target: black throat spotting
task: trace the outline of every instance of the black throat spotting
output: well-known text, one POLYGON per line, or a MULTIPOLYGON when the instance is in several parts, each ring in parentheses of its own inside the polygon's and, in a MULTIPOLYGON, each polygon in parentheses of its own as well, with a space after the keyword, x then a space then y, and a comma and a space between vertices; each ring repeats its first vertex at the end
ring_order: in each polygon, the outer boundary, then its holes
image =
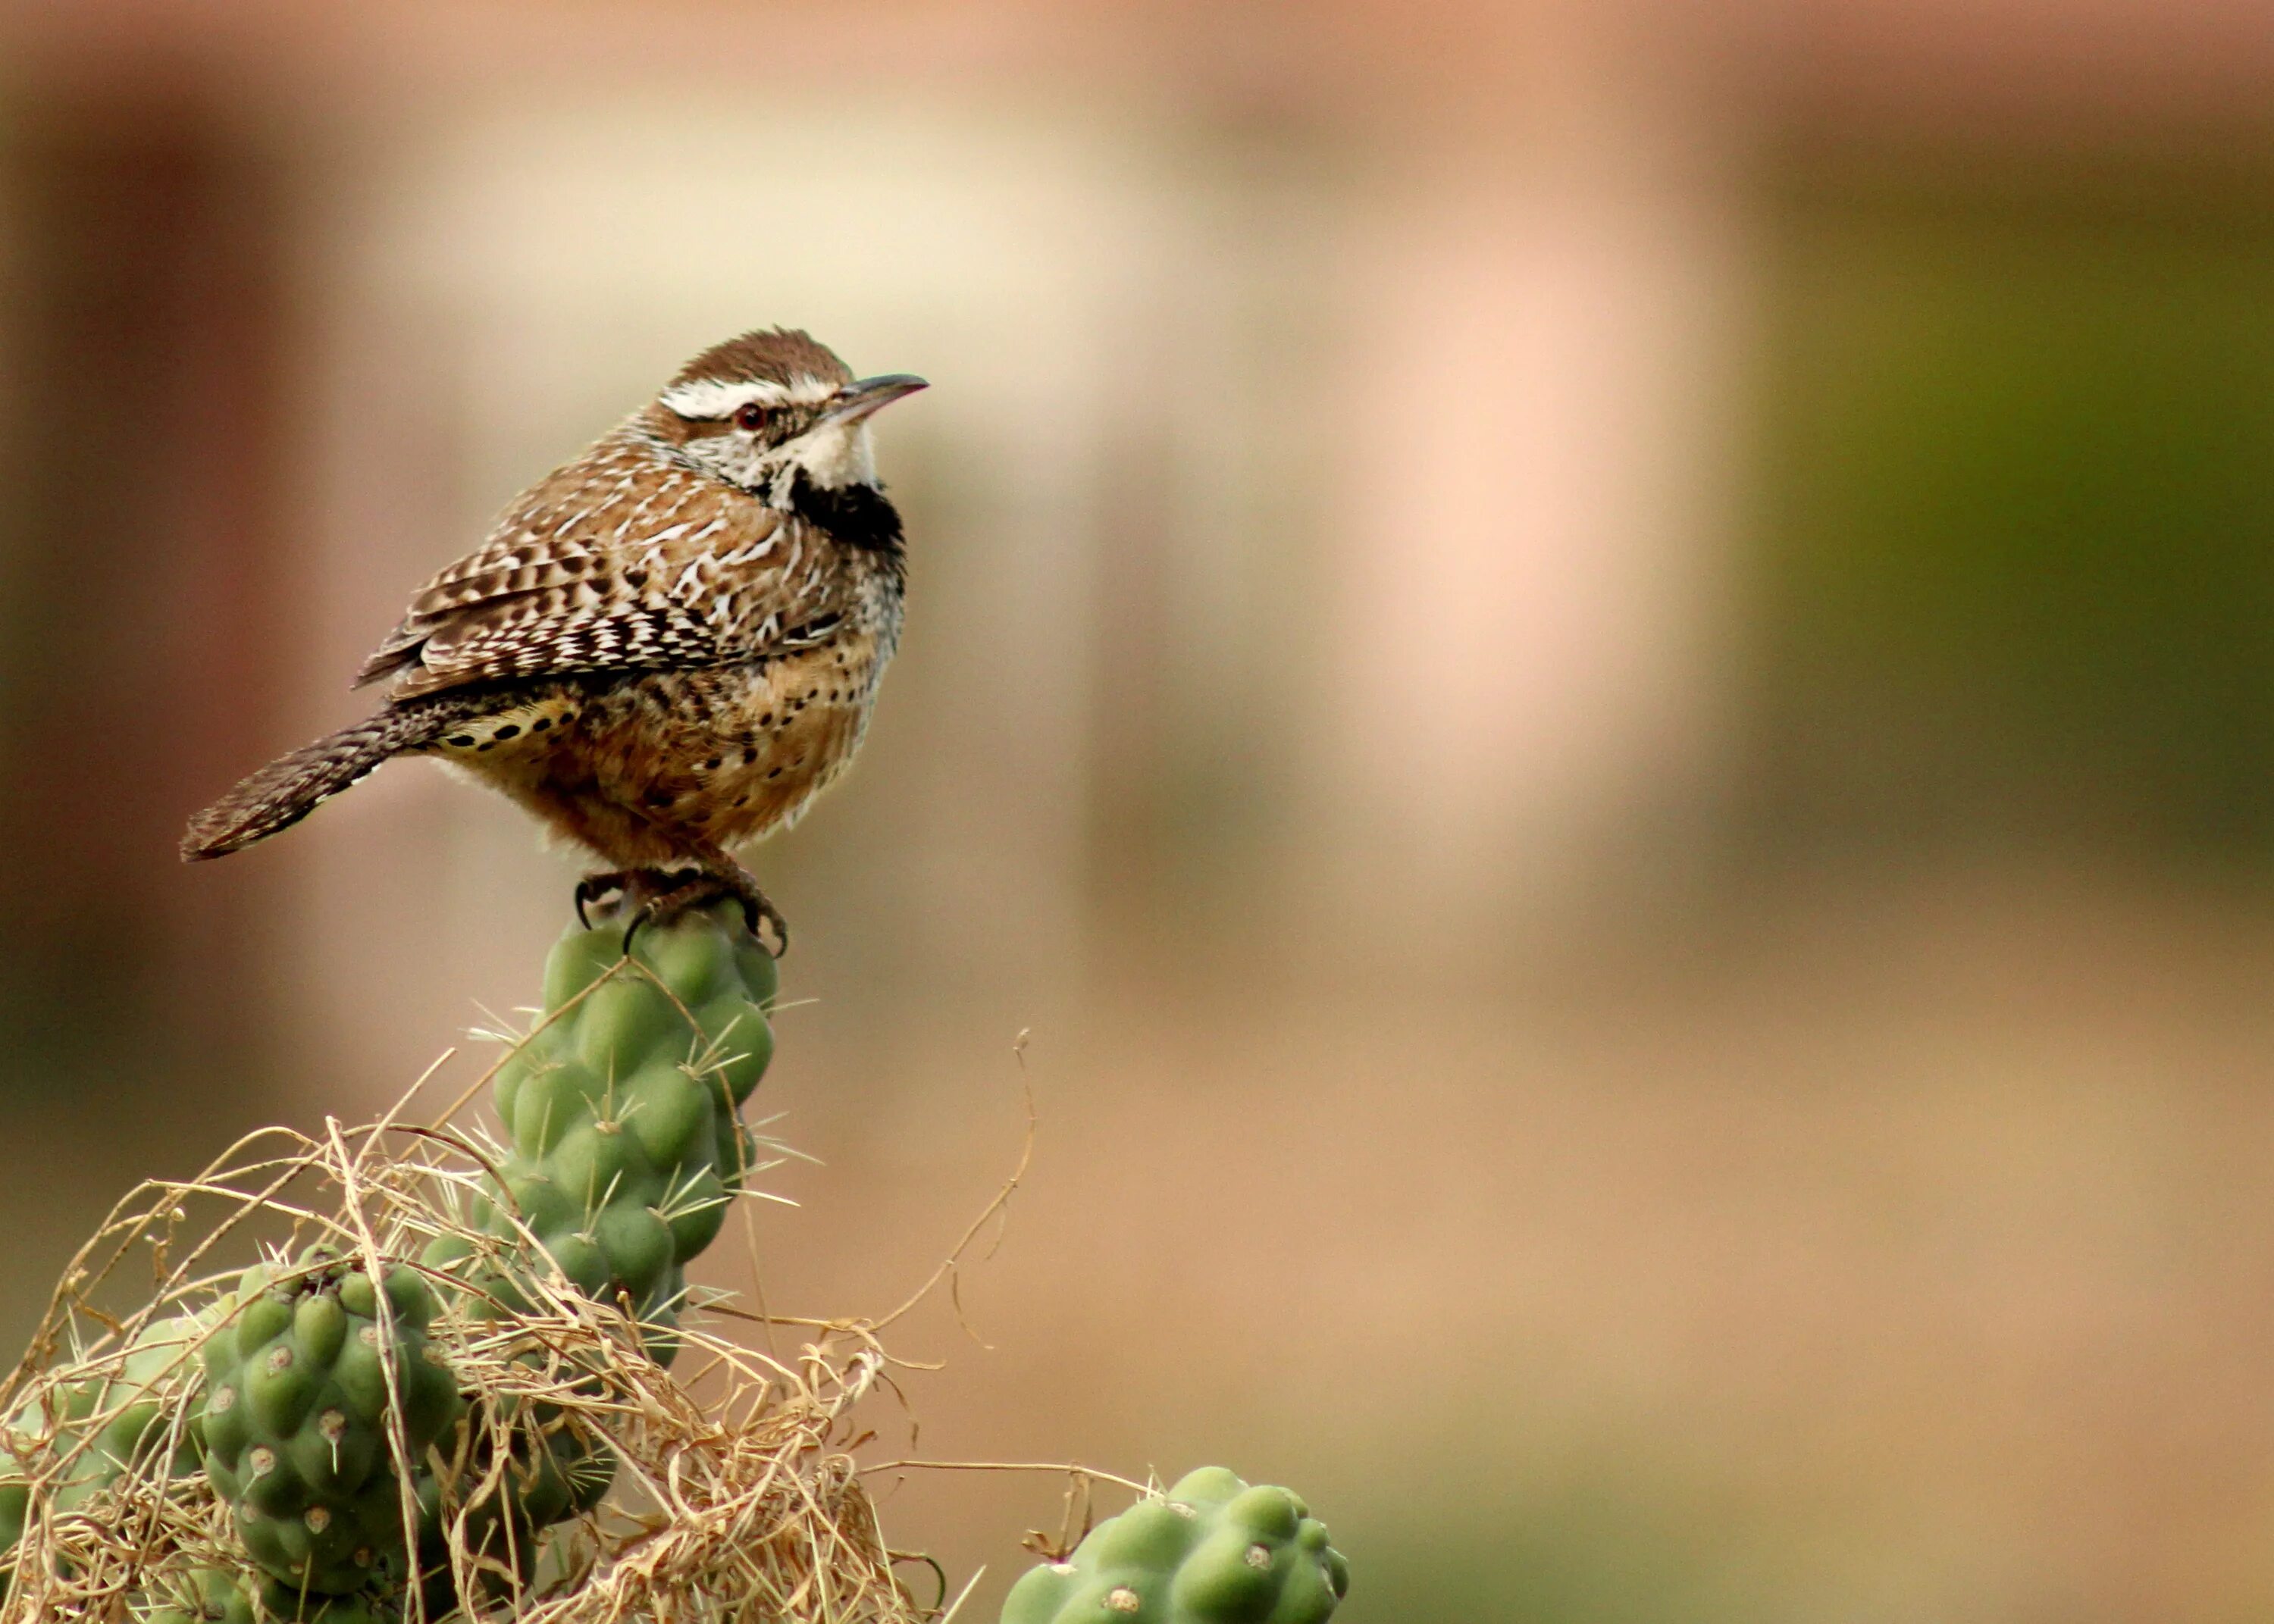
POLYGON ((903 549, 903 532, 900 515, 880 489, 861 482, 833 490, 815 485, 802 468, 794 475, 787 497, 787 507, 799 519, 821 530, 847 546, 898 555, 903 549))

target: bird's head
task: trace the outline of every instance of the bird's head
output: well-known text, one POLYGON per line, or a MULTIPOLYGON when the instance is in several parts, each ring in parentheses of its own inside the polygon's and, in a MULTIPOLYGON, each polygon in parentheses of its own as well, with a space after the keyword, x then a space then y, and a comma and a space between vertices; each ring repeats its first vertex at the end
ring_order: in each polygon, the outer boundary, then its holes
POLYGON ((749 333, 715 346, 692 359, 660 393, 648 414, 652 427, 713 475, 785 508, 798 476, 821 492, 877 485, 869 420, 884 405, 927 386, 923 379, 899 374, 857 380, 834 353, 801 331, 777 329, 749 333))

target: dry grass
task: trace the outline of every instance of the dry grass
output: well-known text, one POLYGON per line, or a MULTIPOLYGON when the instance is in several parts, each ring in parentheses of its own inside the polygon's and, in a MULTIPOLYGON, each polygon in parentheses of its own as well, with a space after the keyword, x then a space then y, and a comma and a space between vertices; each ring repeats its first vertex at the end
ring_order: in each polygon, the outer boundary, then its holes
MULTIPOLYGON (((501 1458, 507 1415, 548 1406, 572 1432, 605 1442, 617 1461, 614 1485, 600 1512, 555 1529, 545 1559, 527 1584, 467 1548, 463 1517, 450 1528, 460 1595, 491 1594, 483 1615, 546 1624, 610 1624, 616 1620, 917 1621, 935 1617, 897 1577, 895 1564, 849 1452, 863 1433, 856 1411, 892 1375, 877 1322, 764 1321, 794 1327, 805 1344, 794 1357, 758 1352, 704 1327, 756 1319, 724 1302, 690 1304, 674 1369, 650 1356, 639 1325, 617 1308, 589 1300, 556 1274, 528 1282, 531 1312, 484 1317, 478 1293, 427 1269, 445 1305, 430 1333, 493 1434, 488 1451, 460 1440, 456 1459, 501 1458)), ((411 1267, 434 1236, 458 1235, 490 1266, 511 1267, 513 1243, 477 1232, 461 1216, 503 1152, 478 1131, 406 1121, 416 1088, 384 1120, 353 1130, 331 1122, 320 1138, 270 1129, 243 1141, 192 1180, 147 1182, 122 1201, 64 1274, 31 1349, 0 1388, 11 1447, 33 1487, 32 1506, 0 1624, 129 1618, 137 1601, 184 1592, 193 1569, 236 1563, 228 1516, 199 1473, 168 1465, 203 1396, 199 1344, 228 1324, 218 1305, 246 1263, 297 1257, 312 1243, 372 1266, 411 1267), (155 1405, 162 1447, 142 1448, 109 1485, 59 1507, 55 1492, 88 1467, 102 1425, 142 1402, 155 1405), (101 1394, 91 1416, 64 1421, 72 1395, 101 1394)))

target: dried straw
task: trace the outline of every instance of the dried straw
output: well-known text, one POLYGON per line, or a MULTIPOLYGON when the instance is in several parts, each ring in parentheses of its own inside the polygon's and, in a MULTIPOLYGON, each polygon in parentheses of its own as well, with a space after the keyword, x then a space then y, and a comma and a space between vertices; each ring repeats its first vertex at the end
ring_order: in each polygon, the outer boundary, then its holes
MULTIPOLYGON (((875 1326, 796 1320, 810 1339, 793 1359, 752 1350, 703 1327, 724 1305, 687 1304, 675 1375, 648 1353, 642 1328, 619 1306, 590 1301, 559 1274, 526 1281, 529 1312, 489 1317, 461 1279, 428 1273, 445 1307, 430 1332, 493 1434, 486 1452, 460 1437, 456 1461, 503 1460, 507 1416, 538 1401, 614 1454, 616 1482, 600 1512, 554 1530, 547 1556, 528 1584, 467 1548, 463 1517, 449 1530, 460 1595, 480 1596, 479 1616, 539 1624, 809 1620, 913 1624, 930 1617, 899 1580, 848 1448, 862 1433, 854 1412, 888 1370, 875 1326)), ((29 1514, 0 1623, 125 1620, 151 1601, 188 1594, 195 1569, 240 1565, 228 1517, 199 1472, 173 1475, 168 1463, 203 1399, 200 1344, 229 1323, 217 1308, 240 1266, 264 1253, 279 1265, 314 1242, 371 1264, 410 1267, 436 1235, 460 1237, 480 1266, 511 1267, 513 1243, 478 1231, 463 1218, 503 1151, 478 1131, 405 1123, 409 1095, 383 1120, 353 1130, 330 1121, 320 1137, 271 1128, 241 1141, 193 1179, 146 1182, 121 1201, 64 1273, 28 1352, 0 1387, 0 1438, 33 1487, 29 1514), (54 1492, 87 1462, 102 1424, 141 1402, 157 1405, 163 1442, 69 1510, 54 1506, 54 1492), (102 1394, 91 1416, 66 1420, 72 1395, 102 1394)))

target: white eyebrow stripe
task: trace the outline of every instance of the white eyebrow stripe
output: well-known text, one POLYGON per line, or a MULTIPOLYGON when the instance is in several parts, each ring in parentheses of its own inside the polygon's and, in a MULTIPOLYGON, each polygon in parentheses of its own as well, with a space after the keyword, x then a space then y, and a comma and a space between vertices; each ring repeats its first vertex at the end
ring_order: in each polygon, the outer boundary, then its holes
POLYGON ((660 402, 678 415, 692 419, 722 417, 748 403, 779 405, 791 398, 786 386, 770 381, 734 381, 700 379, 665 389, 660 402))
POLYGON ((724 417, 748 402, 771 406, 792 403, 812 405, 826 401, 836 394, 838 386, 828 380, 801 374, 787 385, 768 380, 697 380, 667 387, 659 397, 663 405, 682 417, 698 419, 724 417))

